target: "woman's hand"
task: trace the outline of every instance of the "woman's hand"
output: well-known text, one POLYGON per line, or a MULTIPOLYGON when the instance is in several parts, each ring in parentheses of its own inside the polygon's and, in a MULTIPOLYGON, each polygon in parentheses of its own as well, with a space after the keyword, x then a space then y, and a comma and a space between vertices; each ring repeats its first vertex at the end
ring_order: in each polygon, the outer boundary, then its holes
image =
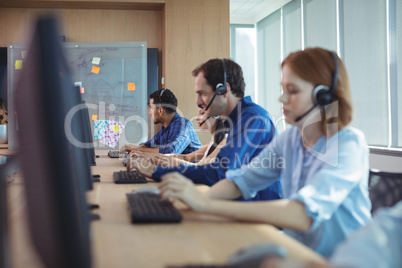
POLYGON ((161 177, 161 183, 158 187, 160 194, 163 199, 167 199, 171 201, 181 200, 194 210, 197 211, 202 211, 208 204, 209 199, 203 195, 200 191, 198 191, 193 182, 184 176, 177 172, 169 173, 161 177))
POLYGON ((129 160, 126 166, 128 171, 135 169, 141 174, 147 177, 151 178, 152 176, 152 174, 155 168, 155 165, 151 163, 151 162, 144 158, 129 158, 129 160))

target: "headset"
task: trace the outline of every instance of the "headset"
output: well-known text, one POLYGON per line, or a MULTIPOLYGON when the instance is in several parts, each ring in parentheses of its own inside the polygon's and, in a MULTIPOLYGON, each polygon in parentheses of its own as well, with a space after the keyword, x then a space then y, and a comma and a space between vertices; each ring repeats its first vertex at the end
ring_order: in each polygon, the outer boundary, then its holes
POLYGON ((333 98, 337 84, 338 78, 338 64, 339 66, 337 54, 334 52, 330 52, 334 59, 335 68, 334 70, 332 84, 330 88, 327 86, 323 85, 319 85, 314 88, 312 94, 313 103, 314 103, 313 107, 303 114, 295 119, 295 123, 299 121, 311 112, 314 108, 319 107, 323 107, 329 104, 333 99, 333 98))
POLYGON ((162 96, 166 89, 162 89, 160 92, 160 96, 158 97, 162 97, 162 96))
POLYGON ((224 59, 221 59, 223 70, 223 85, 222 83, 218 83, 216 86, 215 92, 211 100, 205 109, 205 110, 209 110, 208 109, 212 103, 216 96, 217 95, 224 95, 227 91, 227 85, 226 87, 227 81, 227 75, 225 63, 224 59))

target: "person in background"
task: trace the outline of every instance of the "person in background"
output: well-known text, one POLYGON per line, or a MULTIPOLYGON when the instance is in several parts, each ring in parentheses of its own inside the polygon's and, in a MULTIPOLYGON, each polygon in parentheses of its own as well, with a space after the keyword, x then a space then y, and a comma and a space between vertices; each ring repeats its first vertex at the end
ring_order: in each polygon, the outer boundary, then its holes
POLYGON ((309 48, 289 54, 282 64, 282 76, 281 83, 283 92, 279 99, 283 106, 283 112, 286 123, 293 125, 279 135, 257 156, 247 165, 235 170, 229 170, 225 173, 226 178, 213 185, 205 194, 201 194, 190 180, 177 172, 164 175, 159 188, 162 198, 172 200, 182 200, 197 212, 221 215, 244 221, 264 222, 283 228, 286 233, 325 257, 329 257, 337 246, 351 233, 359 229, 371 220, 371 204, 368 193, 368 148, 362 132, 348 125, 352 119, 352 104, 347 73, 343 63, 335 53, 321 48, 309 48), (228 201, 242 196, 247 199, 253 197, 259 190, 264 189, 279 179, 281 177, 283 200, 245 203, 228 201), (279 166, 266 164, 268 159, 279 162, 282 158, 283 165, 279 166))
MULTIPOLYGON (((225 178, 225 171, 236 169, 250 162, 269 143, 276 134, 276 129, 268 112, 257 104, 253 103, 249 96, 244 97, 245 85, 242 69, 237 63, 229 59, 212 59, 195 68, 192 73, 195 78, 195 92, 197 96, 197 106, 208 112, 208 116, 220 116, 228 129, 227 143, 220 150, 214 162, 203 165, 182 165, 175 167, 166 167, 154 165, 145 159, 138 158, 132 159, 127 165, 129 169, 135 168, 145 176, 157 179, 170 172, 177 171, 195 183, 211 186, 225 178)), ((280 182, 278 180, 266 189, 262 189, 254 196, 245 198, 249 200, 269 200, 281 198, 280 182)))
POLYGON ((120 152, 128 151, 133 153, 135 152, 139 153, 142 152, 168 154, 187 154, 195 151, 201 148, 202 146, 191 122, 187 119, 180 116, 176 111, 178 103, 176 98, 172 91, 168 89, 161 89, 150 94, 150 106, 149 113, 153 120, 154 124, 162 124, 162 128, 148 141, 139 146, 131 145, 124 145, 120 150, 120 152))
POLYGON ((199 112, 196 120, 198 124, 201 131, 209 130, 211 134, 211 138, 208 144, 206 144, 198 150, 188 154, 173 154, 169 155, 159 154, 137 154, 136 157, 144 157, 150 159, 151 162, 156 165, 167 166, 179 166, 180 164, 197 165, 201 165, 213 162, 221 147, 226 144, 226 134, 227 132, 223 122, 220 118, 216 118, 205 115, 205 111, 203 109, 199 109, 199 112))

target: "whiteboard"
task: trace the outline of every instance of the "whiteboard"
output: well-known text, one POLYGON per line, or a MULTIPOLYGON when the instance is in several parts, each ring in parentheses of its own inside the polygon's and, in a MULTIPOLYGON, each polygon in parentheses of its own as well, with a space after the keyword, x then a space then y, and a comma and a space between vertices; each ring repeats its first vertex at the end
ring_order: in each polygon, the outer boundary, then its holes
MULTIPOLYGON (((73 76, 74 83, 82 88, 81 95, 88 107, 92 133, 94 134, 94 126, 95 120, 107 120, 111 122, 118 122, 124 126, 117 144, 113 147, 104 144, 98 139, 94 139, 95 149, 116 149, 128 143, 138 144, 147 140, 148 133, 147 118, 147 42, 88 42, 82 43, 64 42, 65 56, 73 76)), ((15 62, 21 60, 23 65, 24 44, 10 43, 8 47, 8 77, 9 81, 8 85, 9 99, 13 97, 12 90, 18 71, 15 67, 15 62)))

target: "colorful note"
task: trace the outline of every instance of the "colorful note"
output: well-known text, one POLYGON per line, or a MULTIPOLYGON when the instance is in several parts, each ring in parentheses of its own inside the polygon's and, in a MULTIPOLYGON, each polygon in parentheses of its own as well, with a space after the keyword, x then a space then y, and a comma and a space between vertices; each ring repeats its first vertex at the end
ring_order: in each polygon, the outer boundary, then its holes
POLYGON ((101 64, 100 63, 101 58, 99 57, 93 57, 92 62, 92 64, 97 65, 101 64))
POLYGON ((101 67, 93 66, 91 72, 97 74, 99 74, 100 68, 101 67))
POLYGON ((113 130, 114 134, 115 133, 119 132, 121 129, 119 125, 120 124, 115 124, 115 125, 110 128, 113 130))
POLYGON ((16 60, 15 63, 15 69, 22 69, 22 65, 23 61, 21 60, 16 60))
POLYGON ((97 115, 92 115, 92 120, 97 120, 97 115))
POLYGON ((105 131, 106 133, 107 121, 105 120, 94 120, 94 139, 99 139, 104 136, 105 131))
POLYGON ((83 94, 84 94, 85 90, 84 91, 84 87, 80 87, 80 93, 83 94))
POLYGON ((100 142, 110 147, 115 148, 122 134, 124 127, 124 125, 120 123, 116 122, 112 120, 97 120, 95 121, 94 122, 94 139, 99 139, 100 142))
POLYGON ((135 90, 136 88, 135 87, 135 83, 128 83, 128 90, 130 91, 131 90, 135 90))

